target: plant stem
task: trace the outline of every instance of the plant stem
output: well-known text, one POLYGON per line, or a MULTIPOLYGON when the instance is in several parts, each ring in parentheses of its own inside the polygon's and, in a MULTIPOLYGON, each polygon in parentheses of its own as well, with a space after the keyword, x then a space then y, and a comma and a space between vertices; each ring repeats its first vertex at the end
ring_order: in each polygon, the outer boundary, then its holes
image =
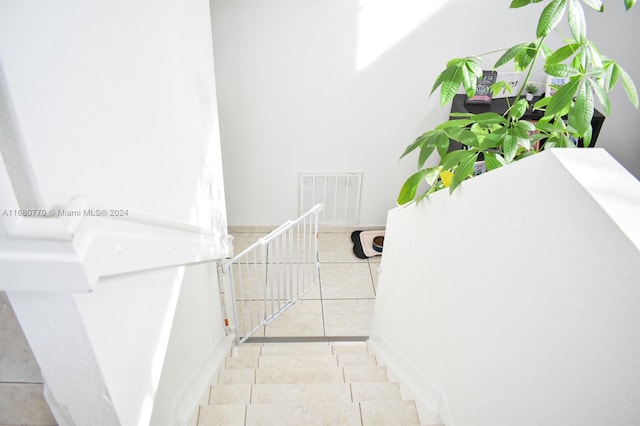
POLYGON ((535 49, 535 55, 528 69, 525 79, 518 92, 515 99, 519 99, 522 95, 524 89, 528 83, 532 72, 539 54, 542 45, 546 37, 547 36, 543 36, 540 40, 538 44, 535 49))

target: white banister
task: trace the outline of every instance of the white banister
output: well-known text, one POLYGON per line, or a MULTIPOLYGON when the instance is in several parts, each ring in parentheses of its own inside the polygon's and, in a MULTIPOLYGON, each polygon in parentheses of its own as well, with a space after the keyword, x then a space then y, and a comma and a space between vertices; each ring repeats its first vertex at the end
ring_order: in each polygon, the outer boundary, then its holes
POLYGON ((3 279, 0 283, 0 290, 34 291, 55 292, 60 291, 83 292, 92 290, 100 277, 172 266, 184 265, 227 258, 230 254, 232 237, 223 234, 165 218, 131 210, 111 212, 101 208, 90 208, 86 197, 76 197, 63 208, 48 210, 56 216, 47 216, 31 210, 4 209, 5 217, 11 218, 10 222, 5 221, 7 236, 0 240, 0 268, 3 272, 3 279), (62 279, 52 280, 56 275, 62 279), (49 284, 56 281, 55 287, 49 284))

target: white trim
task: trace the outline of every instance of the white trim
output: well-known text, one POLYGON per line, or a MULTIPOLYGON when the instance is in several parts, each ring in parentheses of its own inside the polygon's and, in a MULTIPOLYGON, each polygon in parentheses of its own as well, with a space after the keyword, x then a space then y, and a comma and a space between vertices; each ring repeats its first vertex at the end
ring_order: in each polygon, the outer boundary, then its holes
POLYGON ((212 349, 204 362, 191 377, 188 383, 184 388, 180 390, 178 399, 173 412, 171 424, 182 426, 187 426, 195 411, 199 410, 200 403, 204 396, 209 394, 209 389, 217 374, 224 366, 226 358, 231 352, 236 336, 232 334, 222 338, 218 342, 212 349))
POLYGON ((404 398, 415 400, 417 410, 422 424, 443 424, 449 426, 455 426, 449 414, 444 392, 417 367, 403 355, 387 340, 373 329, 367 342, 371 353, 384 365, 392 376, 397 376, 404 398))

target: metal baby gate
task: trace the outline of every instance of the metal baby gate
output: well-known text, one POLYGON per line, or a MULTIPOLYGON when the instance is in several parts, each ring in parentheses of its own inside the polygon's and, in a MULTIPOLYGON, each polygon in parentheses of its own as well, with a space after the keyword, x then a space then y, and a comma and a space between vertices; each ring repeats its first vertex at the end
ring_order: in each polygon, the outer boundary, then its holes
POLYGON ((235 333, 239 344, 245 341, 264 326, 270 323, 290 307, 318 283, 318 220, 324 205, 318 204, 296 220, 287 222, 234 257, 225 261, 218 266, 219 280, 221 287, 225 325, 230 333, 235 333))

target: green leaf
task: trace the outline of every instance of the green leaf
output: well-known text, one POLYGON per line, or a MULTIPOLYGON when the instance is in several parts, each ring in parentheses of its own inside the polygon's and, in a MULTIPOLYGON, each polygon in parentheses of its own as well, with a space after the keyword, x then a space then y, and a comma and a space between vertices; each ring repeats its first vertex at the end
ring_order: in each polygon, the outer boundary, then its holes
POLYGON ((614 88, 620 76, 620 69, 617 64, 613 61, 610 61, 606 66, 606 68, 610 70, 609 81, 608 87, 607 90, 610 91, 614 88))
POLYGON ((501 167, 506 164, 504 158, 498 154, 494 152, 485 152, 484 155, 485 164, 487 171, 490 171, 501 167))
POLYGON ((419 169, 423 167, 426 161, 436 148, 436 144, 434 143, 425 143, 421 148, 418 161, 418 167, 419 169))
POLYGON ((593 134, 593 130, 591 126, 590 126, 587 132, 586 131, 582 138, 582 142, 584 147, 589 147, 591 144, 593 134))
POLYGON ((512 162, 517 152, 518 144, 518 136, 511 133, 509 133, 504 137, 503 148, 504 157, 506 163, 512 162))
POLYGON ((466 151, 458 166, 454 172, 454 175, 451 184, 449 188, 450 193, 453 193, 460 183, 469 177, 472 173, 474 165, 477 160, 478 156, 478 152, 470 152, 466 151))
POLYGON ((529 66, 535 57, 537 52, 537 48, 535 43, 529 43, 527 47, 519 52, 514 59, 515 70, 518 72, 523 71, 529 66))
POLYGON ((521 51, 527 47, 529 43, 523 43, 514 46, 508 49, 495 63, 494 68, 497 68, 507 63, 516 57, 521 51))
POLYGON ((593 9, 599 12, 603 12, 604 10, 604 5, 602 1, 600 0, 584 0, 582 1, 593 9))
POLYGON ((552 64, 556 64, 562 62, 577 52, 581 45, 577 43, 572 43, 561 47, 554 52, 549 56, 547 57, 545 62, 547 66, 552 64))
POLYGON ((581 43, 586 39, 586 23, 583 9, 581 5, 578 0, 568 0, 568 10, 569 24, 571 32, 575 40, 581 43))
POLYGON ((545 96, 540 99, 534 104, 533 108, 537 110, 544 110, 552 99, 552 97, 547 97, 545 96))
POLYGON ((443 156, 440 162, 440 167, 444 170, 449 170, 457 166, 465 157, 469 155, 469 151, 465 150, 456 150, 449 152, 443 156))
POLYGON ((559 88, 555 94, 552 97, 545 111, 545 116, 554 115, 560 112, 571 105, 574 96, 582 79, 573 79, 568 83, 559 88))
POLYGON ((627 11, 633 7, 636 1, 637 0, 624 0, 625 6, 625 8, 627 11))
POLYGON ((569 65, 565 64, 556 64, 550 65, 544 68, 544 72, 552 76, 563 77, 572 77, 577 76, 581 74, 579 70, 569 65))
POLYGON ((536 130, 535 124, 530 121, 526 120, 518 120, 516 123, 516 127, 518 130, 520 136, 525 137, 529 137, 528 133, 536 130))
POLYGON ((593 93, 584 80, 580 80, 578 91, 574 107, 570 114, 569 120, 570 124, 577 130, 579 136, 583 136, 591 126, 591 121, 594 110, 594 104, 593 93))
POLYGON ((550 133, 554 131, 555 129, 554 125, 548 122, 540 121, 538 121, 535 126, 538 131, 545 133, 550 133))
POLYGON ((537 37, 545 37, 554 29, 561 20, 564 14, 566 7, 566 0, 553 0, 550 4, 545 7, 540 17, 536 31, 537 37))
POLYGON ((429 172, 430 169, 422 169, 408 178, 403 185, 398 196, 397 201, 398 205, 403 205, 413 200, 416 194, 417 190, 419 186, 422 182, 424 178, 429 172))
POLYGON ((492 149, 497 147, 503 143, 503 139, 507 131, 507 127, 501 127, 488 135, 484 138, 478 148, 482 150, 492 149))
POLYGON ((443 106, 452 101, 452 100, 457 93, 462 82, 463 75, 461 66, 456 66, 450 69, 451 71, 447 75, 448 78, 444 79, 441 86, 440 102, 441 106, 443 106))
POLYGON ((459 142, 467 146, 472 146, 477 147, 479 143, 477 135, 473 131, 469 130, 463 129, 458 139, 459 142))
POLYGON ((481 113, 474 116, 475 122, 482 124, 507 124, 507 119, 501 115, 494 112, 487 112, 485 113, 481 113))
POLYGON ((437 78, 430 93, 433 94, 438 87, 441 87, 440 102, 441 106, 443 106, 452 100, 458 90, 463 78, 461 68, 461 63, 459 62, 447 67, 437 78))
POLYGON ((412 144, 408 145, 404 152, 401 156, 400 159, 404 158, 407 155, 412 152, 420 146, 423 145, 433 132, 429 131, 424 133, 415 140, 412 144))
POLYGON ((450 141, 450 140, 446 132, 443 132, 441 136, 436 139, 436 148, 441 158, 445 156, 449 149, 450 141))
POLYGON ((472 75, 475 75, 476 79, 482 77, 483 73, 482 69, 478 63, 479 59, 474 59, 466 61, 465 65, 469 71, 472 75))
POLYGON ((593 67, 600 68, 604 68, 604 60, 603 56, 597 47, 593 42, 588 41, 586 44, 587 51, 589 52, 589 57, 591 60, 593 67))
POLYGON ((462 84, 468 97, 474 97, 477 85, 477 78, 471 73, 470 73, 468 68, 465 66, 461 68, 462 72, 462 84))
POLYGON ((500 92, 504 90, 504 92, 509 93, 513 90, 513 86, 505 81, 503 80, 498 80, 498 81, 490 86, 490 90, 493 96, 494 97, 498 97, 497 96, 500 92))
POLYGON ((443 130, 449 128, 459 128, 466 127, 469 125, 473 124, 474 120, 470 119, 453 119, 442 123, 435 128, 435 130, 443 130))
POLYGON ((541 2, 543 0, 513 0, 511 4, 510 3, 510 8, 518 8, 526 6, 530 4, 541 2))
POLYGON ((521 98, 511 107, 510 112, 511 117, 516 120, 521 118, 526 112, 529 107, 529 105, 525 98, 521 98))
POLYGON ((636 87, 632 79, 623 68, 618 65, 617 66, 620 76, 622 79, 623 86, 627 96, 637 110, 639 102, 638 99, 638 95, 636 87))
POLYGON ((604 115, 609 115, 611 108, 610 100, 607 92, 604 87, 600 86, 599 82, 592 80, 594 79, 589 79, 588 81, 597 97, 599 102, 602 106, 604 110, 604 115))
POLYGON ((428 159, 440 142, 439 139, 443 137, 448 141, 448 137, 446 136, 444 132, 433 132, 427 139, 423 145, 421 145, 421 148, 418 161, 418 169, 422 168, 427 159, 428 159))

